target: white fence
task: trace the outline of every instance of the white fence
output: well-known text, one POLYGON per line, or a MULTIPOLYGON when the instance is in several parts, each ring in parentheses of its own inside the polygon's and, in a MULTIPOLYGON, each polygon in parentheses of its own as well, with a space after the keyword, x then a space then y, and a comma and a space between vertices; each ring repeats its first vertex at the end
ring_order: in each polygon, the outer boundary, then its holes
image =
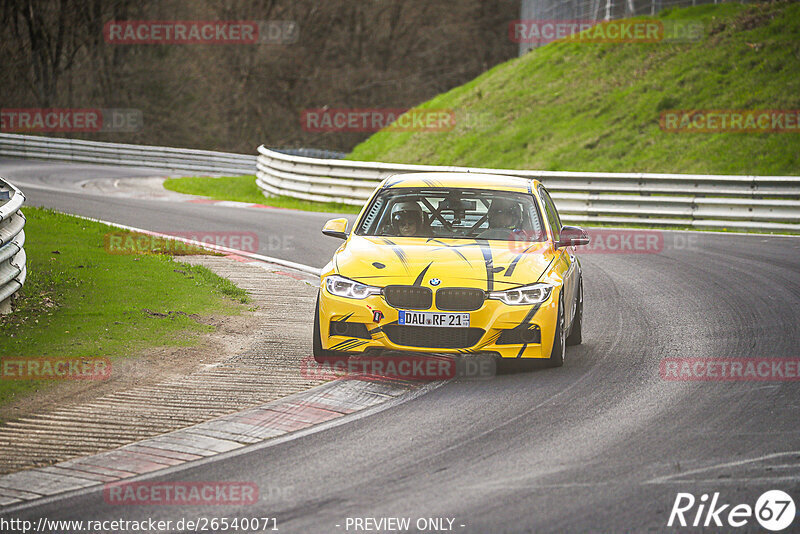
POLYGON ((540 179, 552 193, 564 220, 577 223, 635 224, 661 226, 789 232, 800 232, 800 176, 764 176, 573 172, 551 171, 520 171, 516 170, 393 164, 311 158, 280 153, 260 146, 257 166, 257 183, 266 195, 283 195, 315 201, 362 205, 379 182, 390 175, 401 173, 439 171, 467 171, 540 179))
POLYGON ((236 175, 254 173, 256 157, 252 155, 188 149, 140 145, 134 145, 12 134, 0 134, 0 156, 4 156, 90 163, 120 166, 148 167, 178 171, 236 175))
POLYGON ((24 230, 25 218, 20 209, 25 199, 21 191, 0 177, 0 313, 8 313, 10 309, 11 298, 17 293, 24 284, 27 272, 26 267, 26 257, 24 249, 25 235, 24 230))
POLYGON ((154 168, 203 173, 226 174, 251 174, 257 169, 257 183, 266 195, 284 195, 307 200, 362 205, 379 181, 391 174, 432 171, 466 171, 508 175, 539 179, 549 188, 565 220, 576 223, 638 224, 650 226, 769 231, 800 233, 800 176, 763 176, 531 171, 377 163, 339 160, 342 154, 308 149, 277 151, 260 146, 257 156, 175 148, 117 144, 0 133, 0 156, 21 157, 154 168))
MULTIPOLYGON (((212 151, 141 145, 122 144, 15 134, 0 133, 0 156, 41 159, 115 165, 143 167, 180 171, 238 175, 250 175, 256 171, 256 156, 248 154, 240 154, 212 151)), ((282 153, 319 158, 340 159, 345 157, 345 153, 311 148, 287 149, 272 149, 282 153)))

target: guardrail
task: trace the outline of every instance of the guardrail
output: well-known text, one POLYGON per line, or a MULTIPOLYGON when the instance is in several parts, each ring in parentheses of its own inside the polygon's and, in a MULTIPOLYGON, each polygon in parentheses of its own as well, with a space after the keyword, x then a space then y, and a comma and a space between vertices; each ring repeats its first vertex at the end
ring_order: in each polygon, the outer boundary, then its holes
POLYGON ((212 151, 141 145, 135 145, 24 135, 0 133, 0 156, 4 156, 53 160, 154 168, 166 170, 235 175, 252 174, 255 170, 256 156, 212 151))
POLYGON ((24 230, 25 218, 20 209, 25 199, 23 193, 12 184, 0 178, 0 313, 9 313, 11 309, 11 299, 22 287, 25 281, 27 273, 26 264, 26 255, 24 249, 25 235, 24 230))
POLYGON ((342 152, 322 149, 308 148, 272 148, 273 151, 285 154, 314 158, 327 159, 342 159, 346 157, 346 153, 342 152))
POLYGON ((539 179, 549 187, 565 221, 581 223, 663 226, 793 232, 800 233, 800 176, 691 175, 685 174, 567 172, 563 171, 534 171, 378 163, 340 160, 342 153, 312 149, 270 149, 260 146, 258 156, 199 150, 111 143, 0 133, 0 156, 21 157, 131 166, 217 174, 251 174, 256 170, 257 184, 266 195, 282 195, 314 201, 362 205, 381 180, 394 174, 413 172, 477 172, 539 179))
POLYGON ((258 147, 257 184, 266 195, 283 195, 307 200, 362 205, 380 181, 393 174, 415 172, 468 172, 536 178, 548 187, 565 221, 579 223, 661 226, 789 232, 800 233, 800 176, 695 175, 683 174, 570 172, 562 171, 530 171, 331 160, 290 155, 271 150, 263 146, 258 147))
MULTIPOLYGON (((30 158, 143 167, 150 167, 169 170, 241 175, 252 174, 256 171, 256 156, 248 154, 240 154, 201 150, 141 145, 122 144, 14 134, 0 133, 0 156, 30 158)), ((345 157, 345 153, 327 150, 310 148, 279 148, 273 150, 284 154, 329 159, 341 159, 345 157)))

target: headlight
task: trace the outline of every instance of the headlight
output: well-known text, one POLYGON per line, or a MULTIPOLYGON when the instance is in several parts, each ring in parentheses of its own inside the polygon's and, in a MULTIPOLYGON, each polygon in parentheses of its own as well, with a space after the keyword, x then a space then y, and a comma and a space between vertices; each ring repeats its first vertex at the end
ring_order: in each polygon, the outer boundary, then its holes
POLYGON ((380 294, 381 288, 365 285, 350 279, 337 275, 331 275, 326 278, 325 283, 327 291, 333 295, 341 297, 359 299, 363 299, 371 295, 380 294))
POLYGON ((500 300, 506 304, 513 305, 528 305, 540 303, 546 301, 549 297, 553 288, 552 284, 540 283, 503 291, 494 291, 489 293, 488 298, 493 299, 500 300))

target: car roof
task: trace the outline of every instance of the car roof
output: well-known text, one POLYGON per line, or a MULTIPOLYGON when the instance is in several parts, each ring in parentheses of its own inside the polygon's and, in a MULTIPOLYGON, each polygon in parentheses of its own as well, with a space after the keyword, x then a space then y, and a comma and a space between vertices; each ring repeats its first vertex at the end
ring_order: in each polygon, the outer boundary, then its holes
POLYGON ((480 189, 503 190, 527 193, 539 185, 538 180, 512 176, 478 173, 456 172, 421 172, 415 173, 397 174, 387 178, 383 184, 383 188, 400 188, 404 187, 480 189))

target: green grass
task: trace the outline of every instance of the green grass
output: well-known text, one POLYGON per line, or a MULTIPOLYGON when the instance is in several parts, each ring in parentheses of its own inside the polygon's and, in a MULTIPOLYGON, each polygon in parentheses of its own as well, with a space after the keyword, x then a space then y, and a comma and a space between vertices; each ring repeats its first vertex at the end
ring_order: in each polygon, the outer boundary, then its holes
POLYGON ((203 196, 213 199, 255 203, 276 207, 309 211, 340 213, 356 213, 360 212, 360 207, 336 203, 322 203, 297 199, 285 196, 265 197, 255 183, 255 175, 216 178, 212 177, 188 177, 167 179, 164 183, 164 187, 169 190, 181 193, 203 196))
MULTIPOLYGON (((29 207, 24 210, 27 220, 25 229, 28 277, 12 314, 0 317, 0 357, 106 357, 114 359, 134 356, 143 349, 160 346, 195 346, 201 333, 213 331, 213 327, 199 320, 210 315, 236 315, 243 309, 241 304, 250 301, 245 291, 201 266, 192 266, 174 261, 170 256, 154 253, 127 255, 108 254, 104 246, 104 236, 109 233, 125 233, 112 227, 48 210, 29 207)), ((0 380, 0 404, 48 386, 49 382, 40 380, 28 381, 0 380)))
POLYGON ((787 175, 800 175, 800 133, 667 133, 659 127, 660 112, 672 109, 800 109, 800 3, 746 4, 729 3, 663 11, 661 17, 668 20, 701 21, 707 30, 702 40, 688 43, 624 44, 552 43, 496 67, 472 81, 418 106, 424 109, 452 109, 456 115, 456 125, 451 132, 378 132, 356 148, 347 158, 355 160, 522 169, 585 171, 787 175))

